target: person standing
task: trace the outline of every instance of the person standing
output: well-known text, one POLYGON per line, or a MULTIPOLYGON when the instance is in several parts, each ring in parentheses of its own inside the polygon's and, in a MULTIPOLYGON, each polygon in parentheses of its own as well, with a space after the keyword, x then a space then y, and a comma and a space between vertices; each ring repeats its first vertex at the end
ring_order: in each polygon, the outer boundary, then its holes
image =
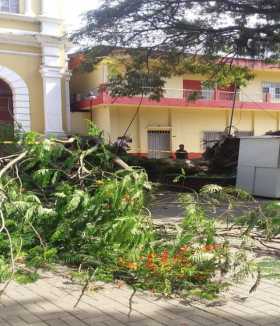
POLYGON ((175 156, 176 154, 176 160, 184 160, 184 161, 188 160, 188 153, 185 149, 185 148, 184 144, 180 144, 179 147, 178 151, 177 149, 175 156))

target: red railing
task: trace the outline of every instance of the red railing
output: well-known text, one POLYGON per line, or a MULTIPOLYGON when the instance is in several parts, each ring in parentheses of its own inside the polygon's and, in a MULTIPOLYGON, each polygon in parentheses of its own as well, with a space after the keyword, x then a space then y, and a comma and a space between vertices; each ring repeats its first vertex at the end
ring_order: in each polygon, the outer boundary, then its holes
MULTIPOLYGON (((77 110, 88 110, 102 104, 105 105, 139 105, 140 99, 143 106, 150 106, 193 107, 216 108, 231 108, 234 98, 234 92, 219 90, 205 89, 201 90, 185 89, 177 89, 165 88, 164 97, 158 101, 152 100, 147 96, 141 99, 141 96, 131 97, 119 97, 115 98, 111 97, 106 89, 102 88, 102 90, 95 90, 86 95, 78 95, 72 102, 72 109, 77 110)), ((255 93, 249 96, 247 93, 237 91, 236 96, 236 107, 242 109, 264 109, 279 110, 280 97, 279 99, 269 94, 255 93)))

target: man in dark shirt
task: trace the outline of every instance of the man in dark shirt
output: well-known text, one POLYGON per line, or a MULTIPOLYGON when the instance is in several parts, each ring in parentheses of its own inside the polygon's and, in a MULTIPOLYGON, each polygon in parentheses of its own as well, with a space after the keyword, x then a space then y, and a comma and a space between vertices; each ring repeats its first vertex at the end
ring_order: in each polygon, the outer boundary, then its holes
POLYGON ((176 152, 176 160, 188 160, 188 154, 183 144, 182 144, 178 146, 180 147, 179 148, 176 152))

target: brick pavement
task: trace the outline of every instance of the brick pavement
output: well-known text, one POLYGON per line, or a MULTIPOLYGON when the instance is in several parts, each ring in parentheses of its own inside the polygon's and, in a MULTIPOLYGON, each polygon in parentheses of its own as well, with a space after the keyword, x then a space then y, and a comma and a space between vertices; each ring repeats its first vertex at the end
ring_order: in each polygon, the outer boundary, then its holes
POLYGON ((94 326, 158 326, 162 325, 171 326, 210 326, 214 325, 229 326, 239 325, 246 326, 266 325, 271 326, 280 325, 280 286, 271 281, 263 281, 257 292, 250 296, 247 295, 251 284, 244 284, 234 289, 219 301, 208 304, 204 304, 200 302, 192 302, 191 304, 173 299, 169 300, 155 298, 147 294, 137 294, 134 299, 133 310, 130 318, 128 318, 128 301, 132 291, 124 287, 120 289, 113 285, 107 285, 100 291, 85 295, 77 308, 73 308, 81 292, 81 287, 73 284, 67 279, 50 273, 45 273, 43 277, 36 283, 24 286, 12 284, 0 302, 0 325, 11 326, 94 326))

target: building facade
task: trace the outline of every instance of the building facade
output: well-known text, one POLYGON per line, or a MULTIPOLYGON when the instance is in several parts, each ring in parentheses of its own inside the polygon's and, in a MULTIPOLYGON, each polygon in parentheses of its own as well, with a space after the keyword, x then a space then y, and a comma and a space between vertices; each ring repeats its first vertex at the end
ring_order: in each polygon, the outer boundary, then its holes
POLYGON ((64 0, 0 0, 0 121, 12 124, 15 128, 26 131, 33 130, 37 132, 48 134, 63 135, 66 131, 70 131, 70 121, 69 84, 70 75, 68 69, 67 51, 63 25, 63 10, 64 0))
MULTIPOLYGON (((234 89, 230 87, 226 89, 207 89, 203 87, 203 76, 195 75, 175 76, 166 81, 165 96, 158 102, 145 97, 142 101, 140 97, 126 98, 128 97, 111 98, 106 91, 97 91, 100 86, 108 81, 108 68, 105 64, 101 64, 93 73, 84 73, 74 72, 70 87, 73 96, 72 115, 73 130, 80 133, 86 132, 86 120, 91 119, 102 129, 107 137, 113 142, 117 137, 122 136, 129 124, 133 121, 128 133, 132 139, 131 152, 140 155, 159 158, 169 156, 175 152, 180 144, 184 144, 187 151, 194 157, 200 156, 207 144, 211 146, 211 141, 217 140, 230 124, 234 95, 234 89), (141 106, 138 113, 133 120, 140 102, 141 106), (195 99, 192 98, 191 94, 196 94, 195 99)), ((238 91, 236 99, 236 107, 233 122, 233 132, 241 136, 256 135, 262 135, 269 131, 280 130, 280 68, 260 61, 236 59, 235 64, 246 66, 253 70, 255 77, 248 85, 238 91)), ((78 60, 72 59, 74 66, 78 60)))

